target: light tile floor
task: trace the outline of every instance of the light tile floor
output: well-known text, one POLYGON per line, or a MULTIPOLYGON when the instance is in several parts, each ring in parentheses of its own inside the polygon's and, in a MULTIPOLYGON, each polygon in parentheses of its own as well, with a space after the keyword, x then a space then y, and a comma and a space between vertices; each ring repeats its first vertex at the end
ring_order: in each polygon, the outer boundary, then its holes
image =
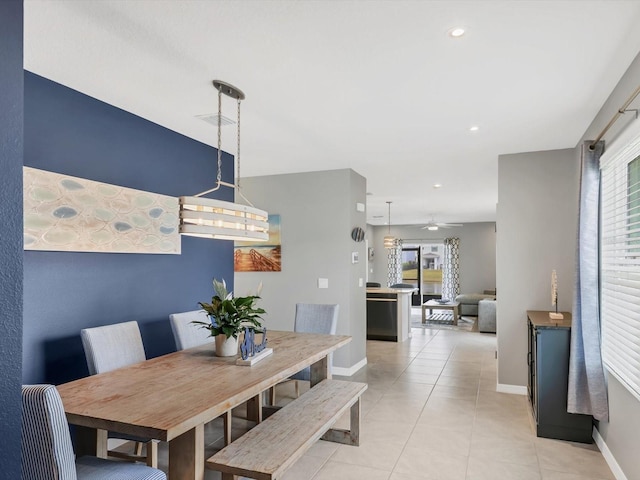
MULTIPOLYGON (((496 336, 467 330, 414 328, 412 339, 403 343, 367 341, 367 366, 348 379, 369 383, 362 400, 361 446, 353 447, 320 441, 287 472, 283 480, 412 480, 419 479, 456 480, 589 480, 614 478, 597 446, 536 438, 526 396, 496 393, 496 336)), ((206 427, 207 457, 222 447, 222 425, 219 419, 206 427)), ((293 400, 293 384, 289 382, 278 387, 279 404, 293 400)), ((234 418, 234 435, 240 435, 250 426, 249 422, 234 418)), ((166 445, 160 445, 160 467, 166 467, 166 445)), ((207 471, 206 480, 220 479, 219 473, 207 471)), ((344 429, 348 425, 345 417, 339 422, 344 429)))

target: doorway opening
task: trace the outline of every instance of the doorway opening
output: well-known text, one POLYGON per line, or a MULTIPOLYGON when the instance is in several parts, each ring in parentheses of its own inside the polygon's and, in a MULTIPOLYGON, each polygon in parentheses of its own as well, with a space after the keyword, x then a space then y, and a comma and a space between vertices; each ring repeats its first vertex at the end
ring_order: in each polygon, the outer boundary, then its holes
POLYGON ((418 306, 430 299, 441 298, 442 292, 442 267, 444 256, 444 242, 435 241, 416 245, 408 245, 402 249, 402 283, 412 284, 419 291, 412 298, 412 306, 418 306))

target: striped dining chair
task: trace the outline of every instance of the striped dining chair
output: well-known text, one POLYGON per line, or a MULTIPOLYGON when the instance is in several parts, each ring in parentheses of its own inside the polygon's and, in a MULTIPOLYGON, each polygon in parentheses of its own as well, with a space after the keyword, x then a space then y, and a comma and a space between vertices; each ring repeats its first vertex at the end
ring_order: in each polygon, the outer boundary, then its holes
POLYGON ((75 458, 68 425, 62 401, 57 390, 53 385, 22 385, 22 461, 22 480, 96 480, 117 479, 140 480, 166 480, 165 472, 140 464, 112 461, 89 456, 75 458))
MULTIPOLYGON (((92 375, 107 372, 147 360, 139 328, 136 320, 117 324, 91 328, 81 330, 81 337, 89 372, 92 375)), ((130 453, 114 450, 109 450, 108 455, 114 457, 125 459, 131 461, 141 461, 152 467, 157 467, 158 449, 158 440, 142 438, 116 433, 109 432, 109 437, 134 442, 134 451, 130 453), (146 445, 146 455, 142 455, 142 444, 146 445)))

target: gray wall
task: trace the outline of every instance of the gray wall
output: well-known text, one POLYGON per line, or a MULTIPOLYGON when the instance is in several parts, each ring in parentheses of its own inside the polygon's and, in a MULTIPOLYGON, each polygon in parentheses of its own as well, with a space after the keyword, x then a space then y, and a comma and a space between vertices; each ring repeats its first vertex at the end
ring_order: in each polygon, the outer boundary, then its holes
POLYGON ((558 310, 570 311, 572 307, 574 262, 577 219, 577 173, 575 167, 575 153, 573 149, 554 151, 501 155, 498 162, 497 254, 497 300, 498 384, 524 387, 527 383, 527 339, 526 310, 551 310, 551 272, 555 269, 558 276, 558 310))
POLYGON ((628 480, 640 479, 640 463, 638 459, 638 452, 640 448, 640 401, 635 397, 617 380, 609 374, 608 385, 608 391, 610 418, 610 422, 599 422, 597 428, 611 453, 628 480))
MULTIPOLYGON (((496 288, 496 241, 495 222, 480 222, 478 223, 467 223, 460 227, 441 229, 434 231, 423 230, 418 226, 407 225, 403 226, 392 226, 391 234, 402 239, 405 244, 418 243, 433 241, 442 241, 447 237, 460 237, 460 293, 482 293, 483 290, 496 288)), ((369 281, 378 282, 387 287, 387 254, 383 244, 383 238, 388 232, 388 226, 369 226, 367 230, 367 237, 369 241, 369 247, 374 247, 374 261, 369 264, 369 281)))
MULTIPOLYGON (((554 268, 559 272, 560 309, 570 310, 573 291, 574 248, 576 230, 580 146, 583 140, 594 139, 637 86, 640 78, 640 57, 637 57, 594 119, 575 149, 567 151, 506 155, 499 158, 498 252, 497 271, 499 299, 498 310, 499 383, 526 386, 526 333, 523 312, 527 309, 549 309, 549 271, 554 268)), ((608 387, 610 422, 600 422, 597 428, 613 458, 628 479, 640 479, 640 463, 637 459, 637 453, 640 448, 640 402, 612 376, 608 376, 608 387)), ((630 113, 620 119, 605 137, 606 144, 611 145, 628 124, 634 121, 634 115, 630 113)), ((638 100, 631 107, 637 109, 638 100)))
MULTIPOLYGON (((640 463, 637 458, 640 450, 640 401, 618 382, 611 374, 608 378, 608 391, 610 415, 610 422, 600 422, 598 430, 619 465, 629 480, 640 479, 640 463)), ((585 140, 595 138, 633 91, 637 88, 640 81, 640 54, 631 65, 585 133, 578 146, 585 140)), ((634 113, 630 112, 619 119, 613 127, 604 138, 607 145, 611 145, 625 127, 635 120, 634 113)), ((640 101, 636 100, 629 108, 637 108, 640 101)), ((579 147, 575 155, 577 163, 579 158, 579 147)))
POLYGON ((242 192, 257 207, 281 216, 282 253, 282 272, 239 272, 235 274, 236 291, 241 294, 254 290, 259 283, 263 283, 261 306, 266 310, 265 323, 268 329, 293 330, 296 303, 336 303, 340 305, 338 334, 351 335, 353 341, 334 355, 334 366, 348 369, 366 358, 366 304, 364 286, 359 287, 359 280, 366 281, 365 242, 354 242, 350 236, 352 228, 358 226, 364 229, 366 225, 366 213, 356 211, 356 202, 366 203, 366 179, 351 170, 339 170, 246 178, 242 180, 242 192), (318 289, 318 278, 328 278, 330 288, 318 289), (351 264, 351 252, 359 252, 358 264, 351 264))
POLYGON ((21 478, 20 448, 21 420, 22 297, 23 293, 22 268, 22 179, 23 131, 23 1, 0 1, 0 171, 2 175, 2 187, 0 191, 0 222, 3 227, 0 233, 0 351, 2 355, 0 370, 0 462, 3 478, 21 478))

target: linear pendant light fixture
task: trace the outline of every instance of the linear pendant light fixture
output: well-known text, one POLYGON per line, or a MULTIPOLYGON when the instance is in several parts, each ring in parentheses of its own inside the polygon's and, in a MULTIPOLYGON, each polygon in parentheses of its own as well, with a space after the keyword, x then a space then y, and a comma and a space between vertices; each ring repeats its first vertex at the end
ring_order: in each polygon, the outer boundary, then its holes
POLYGON ((192 196, 185 196, 179 197, 180 209, 180 234, 215 239, 250 241, 264 241, 268 239, 268 213, 253 206, 240 191, 240 105, 245 96, 243 92, 234 86, 219 80, 214 80, 213 85, 218 91, 217 148, 217 182, 215 187, 211 189, 192 196), (222 181, 221 169, 222 159, 221 139, 222 99, 222 93, 237 100, 237 150, 235 160, 237 168, 236 183, 232 184, 222 181), (222 186, 233 188, 248 205, 202 197, 217 190, 222 186))
POLYGON ((392 201, 387 201, 388 207, 388 235, 385 236, 383 241, 384 243, 384 247, 390 249, 395 247, 397 242, 396 243, 396 238, 394 237, 390 234, 391 220, 391 212, 390 214, 391 206, 392 201))

